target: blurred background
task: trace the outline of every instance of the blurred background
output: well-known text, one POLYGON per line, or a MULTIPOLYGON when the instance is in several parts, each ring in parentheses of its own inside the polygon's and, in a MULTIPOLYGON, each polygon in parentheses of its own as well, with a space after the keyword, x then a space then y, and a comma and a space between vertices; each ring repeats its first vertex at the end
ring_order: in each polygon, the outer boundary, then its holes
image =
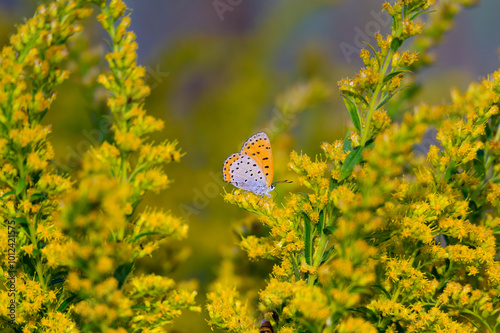
MULTIPOLYGON (((168 275, 179 281, 196 281, 199 290, 198 303, 204 306, 205 294, 216 279, 236 284, 252 298, 264 284, 272 266, 270 262, 249 263, 236 245, 240 233, 266 233, 252 216, 222 201, 224 191, 233 191, 233 186, 222 182, 221 168, 226 156, 239 151, 246 138, 259 131, 267 131, 273 146, 276 180, 295 179, 286 167, 290 150, 301 151, 313 157, 320 152, 320 142, 342 139, 350 127, 348 116, 337 89, 337 81, 344 77, 353 77, 362 65, 358 57, 362 39, 374 43, 373 32, 389 33, 388 15, 380 13, 382 0, 277 0, 273 1, 257 0, 138 0, 125 2, 131 9, 132 29, 137 35, 139 63, 147 69, 147 83, 153 88, 146 106, 149 113, 166 121, 166 130, 151 137, 156 141, 177 140, 186 154, 180 164, 167 165, 167 173, 173 181, 169 189, 157 195, 149 194, 141 205, 157 206, 183 217, 190 223, 189 239, 179 242, 173 242, 163 247, 150 259, 138 263, 138 271, 168 275)), ((58 97, 44 122, 52 124, 52 139, 56 152, 55 166, 73 175, 78 169, 79 160, 90 146, 101 143, 109 134, 106 121, 105 94, 96 84, 96 76, 106 65, 102 56, 108 51, 105 36, 94 18, 86 20, 83 34, 72 41, 72 55, 68 65, 72 71, 71 79, 58 89, 58 97)), ((500 1, 482 0, 479 5, 463 11, 456 19, 454 28, 434 51, 437 61, 417 75, 423 89, 413 102, 446 103, 451 86, 464 91, 470 81, 477 80, 498 69, 500 37, 500 1)), ((0 44, 5 45, 18 24, 34 13, 37 2, 32 0, 0 0, 0 44)), ((186 313, 174 324, 176 332, 210 332, 203 315, 186 313)), ((277 201, 299 185, 295 183, 278 186, 277 201)))

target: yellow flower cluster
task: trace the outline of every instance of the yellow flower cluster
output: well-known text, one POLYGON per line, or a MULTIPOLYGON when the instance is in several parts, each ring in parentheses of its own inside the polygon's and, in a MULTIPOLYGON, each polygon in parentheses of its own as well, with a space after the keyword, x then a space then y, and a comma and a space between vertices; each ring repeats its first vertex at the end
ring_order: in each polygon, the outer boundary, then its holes
POLYGON ((418 53, 405 51, 401 53, 397 51, 404 41, 422 33, 424 27, 423 23, 414 21, 416 17, 424 13, 435 1, 413 0, 415 1, 399 0, 392 4, 384 3, 383 7, 392 17, 392 33, 384 38, 378 32, 375 37, 379 51, 370 45, 373 55, 366 49, 361 50, 360 56, 365 66, 353 79, 345 78, 338 82, 339 90, 343 95, 346 106, 349 112, 355 128, 360 137, 359 145, 363 147, 373 139, 375 135, 388 127, 391 121, 387 113, 383 108, 386 103, 402 90, 402 84, 405 73, 409 73, 409 69, 418 61, 418 53))
POLYGON ((0 251, 2 255, 1 278, 7 288, 0 291, 1 315, 0 327, 3 331, 8 327, 24 332, 43 330, 58 332, 76 332, 77 328, 69 313, 64 313, 57 309, 62 303, 60 290, 56 284, 61 281, 58 272, 62 269, 56 265, 62 261, 50 255, 51 249, 59 249, 59 257, 64 256, 61 244, 65 238, 61 230, 54 225, 53 216, 60 208, 61 197, 72 187, 68 176, 58 174, 49 162, 54 158, 54 151, 48 139, 52 127, 41 125, 41 120, 56 97, 55 88, 67 78, 69 73, 63 66, 69 54, 66 44, 67 40, 81 31, 78 21, 89 16, 93 11, 83 7, 84 1, 60 0, 38 7, 34 16, 18 27, 16 33, 10 37, 9 44, 2 49, 0 57, 0 174, 0 208, 2 241, 0 245, 0 251), (16 244, 11 244, 4 238, 11 230, 16 244), (13 301, 16 307, 14 311, 6 312, 13 301), (8 255, 16 260, 7 261, 8 255))
POLYGON ((126 7, 122 1, 112 1, 108 4, 102 3, 98 19, 111 36, 113 51, 106 56, 111 70, 110 74, 100 74, 98 81, 112 93, 107 104, 110 110, 114 140, 93 148, 84 156, 77 189, 65 199, 65 206, 57 222, 68 236, 66 265, 73 268, 65 283, 66 289, 84 300, 71 306, 77 322, 86 327, 104 332, 112 328, 134 332, 148 330, 152 332, 164 332, 164 327, 180 315, 182 309, 199 310, 194 304, 195 292, 177 289, 173 281, 165 277, 150 275, 134 277, 133 273, 135 260, 152 254, 167 237, 183 238, 187 236, 188 227, 182 220, 167 213, 153 208, 147 208, 141 212, 136 211, 137 203, 147 191, 158 191, 167 187, 169 180, 161 167, 166 163, 179 160, 182 155, 175 143, 166 141, 158 145, 147 141, 147 134, 163 129, 163 122, 147 115, 143 109, 144 99, 150 92, 144 81, 145 69, 136 65, 136 51, 135 35, 127 30, 131 20, 126 14, 126 7))
POLYGON ((177 287, 171 279, 153 275, 133 276, 135 259, 150 255, 169 237, 186 238, 188 228, 184 221, 165 212, 150 207, 139 213, 136 206, 146 192, 163 190, 170 182, 163 170, 164 164, 180 160, 182 155, 175 142, 166 141, 156 145, 148 140, 147 134, 163 129, 163 122, 147 115, 144 109, 144 98, 151 92, 145 83, 145 68, 137 66, 135 35, 127 30, 130 24, 126 6, 122 1, 55 0, 38 8, 34 17, 26 21, 10 39, 10 44, 2 50, 0 58, 0 123, 0 183, 2 226, 0 252, 3 258, 8 258, 7 223, 15 222, 17 249, 14 268, 10 261, 2 260, 1 278, 5 283, 10 274, 15 274, 15 298, 5 290, 0 291, 0 328, 10 327, 23 332, 43 331, 60 332, 96 331, 103 332, 161 332, 185 309, 200 311, 193 300, 197 292, 177 287), (112 140, 91 148, 84 157, 74 188, 68 177, 60 174, 48 162, 54 158, 54 150, 47 140, 52 128, 39 124, 55 97, 54 88, 69 76, 62 63, 69 55, 67 39, 81 31, 78 21, 90 15, 93 11, 83 6, 91 3, 100 7, 98 19, 111 36, 112 51, 106 55, 111 73, 100 75, 98 81, 112 93, 107 104, 111 117, 112 140), (16 305, 14 322, 9 322, 9 306, 13 301, 16 305))
POLYGON ((249 313, 248 307, 239 299, 240 297, 238 292, 232 288, 218 284, 215 290, 207 294, 207 298, 209 303, 207 307, 211 320, 211 325, 231 332, 240 333, 254 333, 259 332, 253 326, 253 320, 249 313))

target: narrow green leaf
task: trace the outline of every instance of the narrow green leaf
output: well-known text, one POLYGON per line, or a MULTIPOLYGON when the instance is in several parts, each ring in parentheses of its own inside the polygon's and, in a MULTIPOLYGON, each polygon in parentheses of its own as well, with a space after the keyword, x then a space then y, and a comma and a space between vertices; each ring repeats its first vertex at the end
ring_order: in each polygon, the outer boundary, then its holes
POLYGON ((17 217, 19 218, 15 218, 14 221, 22 227, 26 232, 29 236, 29 227, 27 222, 25 218, 21 217, 17 217))
POLYGON ((402 73, 408 73, 415 74, 411 71, 407 70, 400 70, 390 73, 384 77, 383 81, 384 85, 386 83, 394 77, 402 73))
POLYGON ((356 308, 352 308, 348 309, 350 310, 362 313, 363 315, 367 317, 368 315, 370 316, 372 321, 375 322, 378 320, 378 316, 375 312, 371 310, 366 307, 360 307, 356 308))
POLYGON ((332 190, 337 188, 338 184, 338 181, 333 179, 332 177, 330 180, 329 189, 329 191, 333 191, 332 190))
POLYGON ((386 295, 388 299, 391 299, 391 295, 390 294, 383 286, 379 285, 372 285, 372 287, 379 289, 386 295))
POLYGON ((160 235, 160 233, 156 232, 146 232, 148 233, 143 233, 136 236, 133 240, 133 242, 135 242, 141 238, 147 236, 156 235, 160 235))
POLYGON ((35 221, 38 222, 42 219, 43 216, 42 213, 43 212, 47 202, 43 202, 40 208, 37 213, 35 221))
POLYGON ((372 45, 364 41, 362 42, 367 45, 371 48, 373 52, 375 57, 376 57, 378 64, 378 68, 381 68, 381 63, 379 55, 375 49, 372 45))
POLYGON ((380 109, 393 95, 394 94, 388 94, 377 106, 375 109, 376 110, 380 109))
POLYGON ((291 256, 292 260, 292 264, 295 277, 296 281, 300 280, 300 271, 298 265, 296 256, 293 253, 291 256))
POLYGON ((448 181, 450 180, 452 175, 455 174, 455 169, 456 165, 454 161, 451 161, 446 171, 445 178, 446 181, 448 181))
POLYGON ((417 17, 421 15, 433 12, 435 12, 435 10, 430 10, 426 11, 418 12, 411 16, 410 19, 412 21, 417 17))
MULTIPOLYGON (((361 94, 354 90, 343 90, 342 93, 342 97, 348 96, 360 99, 367 107, 369 105, 367 101, 361 94)), ((352 102, 355 104, 353 100, 352 102)))
POLYGON ((149 307, 147 307, 143 305, 134 305, 136 306, 132 306, 131 309, 134 310, 149 310, 149 307))
POLYGON ((121 289, 126 279, 132 270, 134 265, 134 261, 129 263, 125 263, 119 266, 115 271, 113 275, 118 281, 119 283, 118 287, 121 289))
POLYGON ((477 176, 481 179, 484 179, 486 171, 485 168, 484 164, 481 160, 477 159, 474 159, 473 161, 473 165, 477 176))
POLYGON ((26 223, 26 219, 23 217, 16 217, 14 220, 14 222, 19 223, 19 224, 26 223))
POLYGON ((350 134, 351 136, 352 131, 348 131, 345 137, 343 142, 343 146, 342 150, 345 152, 351 151, 352 149, 352 144, 350 138, 350 134))
POLYGON ((11 195, 15 195, 17 193, 14 191, 10 191, 6 193, 2 196, 2 199, 6 197, 11 195))
POLYGON ((46 194, 42 193, 36 193, 30 196, 30 202, 34 202, 36 200, 41 198, 45 198, 46 196, 46 194))
POLYGON ((78 295, 74 294, 73 295, 64 300, 62 304, 61 304, 57 310, 59 312, 64 312, 67 307, 78 297, 76 296, 78 295))
POLYGON ((304 237, 305 251, 304 249, 305 259, 307 264, 310 265, 312 264, 312 243, 311 239, 312 227, 310 221, 310 220, 305 212, 301 212, 303 213, 304 225, 304 237))
POLYGON ((339 182, 342 181, 348 177, 352 172, 355 166, 361 162, 362 156, 362 151, 365 149, 362 147, 358 147, 358 148, 350 152, 348 156, 346 158, 341 168, 339 178, 339 182))
POLYGON ((50 281, 48 285, 51 286, 55 284, 64 282, 65 280, 65 278, 57 278, 59 279, 54 279, 50 281))
POLYGON ((65 278, 67 276, 68 272, 69 271, 63 270, 61 271, 60 271, 51 275, 51 277, 50 277, 52 281, 56 279, 63 278, 65 278))
POLYGON ((435 266, 432 266, 431 272, 430 272, 432 276, 436 278, 439 281, 441 279, 441 275, 438 272, 435 266))
POLYGON ((493 131, 491 127, 490 128, 490 124, 486 123, 485 126, 485 133, 486 137, 491 139, 492 137, 493 131))
POLYGON ((331 247, 323 253, 322 260, 321 259, 321 264, 322 264, 328 261, 329 258, 332 253, 334 252, 335 248, 333 245, 332 247, 331 247))
POLYGON ((319 214, 319 219, 317 229, 318 231, 322 232, 324 224, 324 210, 321 210, 319 214))
POLYGON ((23 179, 20 179, 18 184, 15 190, 15 194, 18 195, 20 195, 23 190, 24 190, 25 186, 25 182, 26 182, 25 178, 21 178, 23 179))
POLYGON ((344 102, 350 115, 352 121, 356 129, 360 132, 361 132, 361 121, 360 121, 358 112, 356 104, 352 101, 346 96, 342 96, 344 97, 344 102))
POLYGON ((391 46, 391 51, 396 52, 402 44, 403 42, 400 38, 396 37, 392 39, 391 46))

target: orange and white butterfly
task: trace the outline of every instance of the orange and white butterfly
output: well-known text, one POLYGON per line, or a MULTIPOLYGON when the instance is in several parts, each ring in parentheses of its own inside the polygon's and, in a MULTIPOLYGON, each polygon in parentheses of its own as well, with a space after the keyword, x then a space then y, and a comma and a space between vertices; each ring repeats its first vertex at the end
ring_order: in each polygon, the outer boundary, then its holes
POLYGON ((233 154, 225 160, 222 172, 223 172, 224 181, 244 190, 250 191, 257 195, 270 197, 270 192, 275 189, 275 184, 272 183, 274 174, 274 169, 272 153, 269 137, 263 132, 259 132, 249 138, 244 144, 240 153, 233 154))

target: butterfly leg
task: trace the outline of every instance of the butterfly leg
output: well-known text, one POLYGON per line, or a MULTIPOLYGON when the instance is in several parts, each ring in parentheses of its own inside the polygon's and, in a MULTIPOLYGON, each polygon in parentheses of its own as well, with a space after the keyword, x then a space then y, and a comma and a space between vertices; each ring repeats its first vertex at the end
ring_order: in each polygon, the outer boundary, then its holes
POLYGON ((263 193, 259 198, 258 203, 257 201, 257 206, 259 204, 262 199, 264 195, 263 193))

